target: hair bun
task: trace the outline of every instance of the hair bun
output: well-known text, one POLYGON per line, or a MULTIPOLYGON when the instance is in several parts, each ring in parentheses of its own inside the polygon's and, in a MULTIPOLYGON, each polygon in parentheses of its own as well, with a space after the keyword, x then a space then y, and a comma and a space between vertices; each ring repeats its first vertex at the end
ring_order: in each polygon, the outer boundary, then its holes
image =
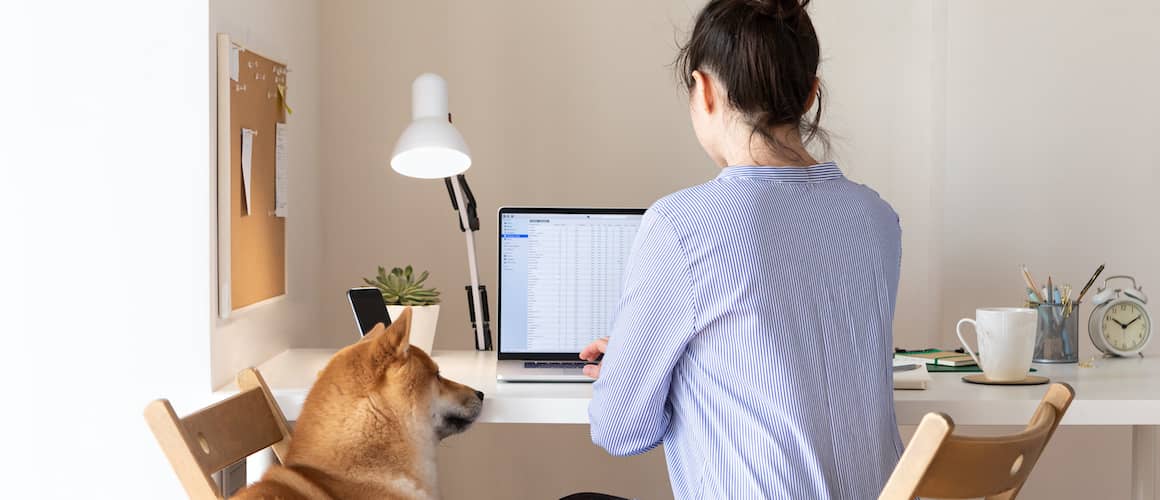
POLYGON ((782 20, 793 20, 799 18, 805 11, 811 0, 750 0, 749 5, 762 14, 782 20))

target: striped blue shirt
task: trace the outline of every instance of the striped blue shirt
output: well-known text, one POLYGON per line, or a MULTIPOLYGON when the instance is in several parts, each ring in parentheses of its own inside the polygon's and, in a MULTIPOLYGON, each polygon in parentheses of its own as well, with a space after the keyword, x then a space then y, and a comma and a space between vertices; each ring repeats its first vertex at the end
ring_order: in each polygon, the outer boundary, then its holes
POLYGON ((612 322, 610 339, 589 410, 592 440, 615 456, 643 453, 663 442, 673 491, 677 498, 875 499, 902 452, 894 411, 892 384, 892 325, 900 267, 900 228, 896 212, 871 189, 846 179, 834 163, 824 163, 805 168, 728 167, 714 180, 664 197, 647 211, 629 257, 622 297, 612 322))

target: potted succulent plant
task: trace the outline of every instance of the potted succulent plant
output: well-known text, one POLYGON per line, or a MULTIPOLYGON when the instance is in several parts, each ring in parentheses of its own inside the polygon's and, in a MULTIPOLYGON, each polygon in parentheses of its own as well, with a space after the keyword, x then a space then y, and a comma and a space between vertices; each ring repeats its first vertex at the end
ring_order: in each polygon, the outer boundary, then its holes
POLYGON ((427 270, 415 276, 412 266, 401 268, 396 267, 387 273, 384 267, 379 265, 375 279, 364 278, 364 282, 379 289, 387 306, 390 318, 394 321, 407 306, 412 308, 410 343, 428 353, 432 351, 439 310, 440 292, 434 288, 422 286, 429 276, 427 270))

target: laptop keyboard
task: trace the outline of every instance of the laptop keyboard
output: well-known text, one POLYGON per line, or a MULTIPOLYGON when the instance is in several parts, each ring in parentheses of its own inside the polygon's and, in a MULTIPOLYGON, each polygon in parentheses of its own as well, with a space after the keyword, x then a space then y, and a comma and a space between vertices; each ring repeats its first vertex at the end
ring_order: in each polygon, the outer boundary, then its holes
POLYGON ((524 368, 548 368, 559 369, 578 368, 582 368, 588 363, 582 362, 552 362, 530 361, 524 362, 524 368))

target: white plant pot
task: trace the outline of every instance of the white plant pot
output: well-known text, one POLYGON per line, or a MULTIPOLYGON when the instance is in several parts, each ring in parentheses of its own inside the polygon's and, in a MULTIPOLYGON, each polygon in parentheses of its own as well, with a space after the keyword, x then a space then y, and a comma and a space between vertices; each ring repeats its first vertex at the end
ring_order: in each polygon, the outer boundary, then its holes
MULTIPOLYGON (((428 306, 412 306, 412 315, 410 333, 410 344, 430 354, 432 353, 434 339, 440 306, 437 304, 428 306)), ((387 309, 392 322, 396 321, 399 316, 408 306, 394 305, 388 305, 387 309)))

